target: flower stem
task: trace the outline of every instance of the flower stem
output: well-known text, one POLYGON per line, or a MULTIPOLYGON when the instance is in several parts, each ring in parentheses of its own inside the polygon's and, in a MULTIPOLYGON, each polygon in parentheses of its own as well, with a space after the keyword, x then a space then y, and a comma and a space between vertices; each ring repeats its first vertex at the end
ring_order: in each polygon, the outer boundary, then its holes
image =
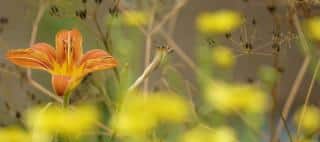
POLYGON ((63 107, 66 108, 67 108, 70 102, 71 91, 70 91, 66 93, 65 93, 63 97, 63 107))

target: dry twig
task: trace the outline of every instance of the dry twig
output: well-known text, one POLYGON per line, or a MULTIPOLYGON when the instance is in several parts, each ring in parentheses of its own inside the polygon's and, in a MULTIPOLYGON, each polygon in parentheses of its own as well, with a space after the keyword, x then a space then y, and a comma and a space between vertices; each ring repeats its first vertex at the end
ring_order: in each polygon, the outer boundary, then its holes
POLYGON ((129 87, 129 91, 131 91, 135 90, 138 86, 142 84, 144 80, 146 80, 151 73, 161 64, 161 62, 166 56, 170 51, 170 49, 166 47, 159 47, 157 50, 156 54, 153 60, 145 69, 141 76, 139 76, 137 80, 129 87))

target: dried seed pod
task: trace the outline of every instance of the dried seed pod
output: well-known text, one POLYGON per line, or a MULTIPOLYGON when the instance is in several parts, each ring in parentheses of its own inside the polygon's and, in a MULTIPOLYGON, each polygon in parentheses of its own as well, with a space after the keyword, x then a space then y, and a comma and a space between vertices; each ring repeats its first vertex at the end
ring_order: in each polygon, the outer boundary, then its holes
POLYGON ((59 10, 57 6, 53 5, 50 7, 50 11, 49 12, 51 16, 59 16, 59 10))
POLYGON ((8 18, 6 17, 0 17, 0 24, 8 24, 8 18))
POLYGON ((8 102, 5 102, 5 107, 7 111, 11 110, 11 106, 10 105, 8 102))
POLYGON ((0 129, 2 127, 6 127, 6 124, 2 123, 0 123, 0 129))
POLYGON ((273 48, 276 52, 280 52, 280 45, 277 43, 273 43, 272 46, 272 50, 273 48))
POLYGON ((274 14, 276 11, 277 7, 276 6, 272 4, 273 5, 269 5, 266 7, 268 11, 270 14, 274 14))
POLYGON ((102 0, 94 0, 96 4, 101 4, 102 2, 102 0))
POLYGON ((277 67, 277 71, 280 73, 284 73, 285 71, 286 70, 282 67, 277 67))
POLYGON ((209 47, 214 47, 216 44, 216 42, 212 39, 207 39, 207 40, 209 47))
POLYGON ((257 23, 256 19, 254 17, 252 20, 252 24, 254 27, 257 23))
POLYGON ((247 41, 244 45, 245 49, 251 50, 253 47, 252 43, 248 42, 247 41))
POLYGON ((77 10, 75 14, 76 14, 76 16, 83 20, 86 19, 87 15, 87 10, 85 9, 83 10, 77 10))
POLYGON ((230 39, 232 35, 230 34, 232 33, 226 33, 225 35, 226 39, 230 39))
POLYGON ((113 6, 115 7, 109 8, 109 14, 112 16, 117 17, 119 14, 119 10, 117 6, 113 6))
POLYGON ((16 119, 21 119, 21 113, 18 111, 16 111, 15 114, 16 119))
POLYGON ((247 80, 248 83, 251 84, 255 82, 255 81, 252 77, 248 77, 247 80))

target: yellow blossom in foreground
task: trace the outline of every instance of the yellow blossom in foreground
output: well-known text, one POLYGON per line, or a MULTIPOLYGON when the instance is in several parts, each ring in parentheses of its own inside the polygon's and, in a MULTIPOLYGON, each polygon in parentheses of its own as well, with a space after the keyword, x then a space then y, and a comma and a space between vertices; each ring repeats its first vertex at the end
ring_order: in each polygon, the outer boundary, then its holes
POLYGON ((200 15, 198 17, 196 22, 198 30, 203 33, 208 34, 206 33, 221 34, 227 33, 232 31, 238 27, 242 24, 242 16, 237 12, 236 12, 229 10, 222 10, 214 12, 203 13, 200 15))
POLYGON ((147 106, 147 101, 144 100, 143 96, 142 96, 136 92, 129 94, 125 96, 124 100, 121 103, 120 110, 112 117, 111 124, 112 128, 116 131, 117 135, 122 136, 142 136, 155 127, 156 123, 156 119, 148 110, 146 106, 147 106))
POLYGON ((219 127, 221 128, 217 128, 215 131, 214 138, 213 137, 214 141, 215 142, 236 142, 238 141, 236 137, 235 133, 231 128, 227 127, 219 127))
POLYGON ((182 142, 207 142, 205 141, 209 142, 214 142, 212 141, 211 141, 213 136, 213 131, 209 129, 201 127, 197 127, 195 128, 194 128, 184 133, 182 137, 182 142))
POLYGON ((123 17, 124 23, 130 26, 139 26, 146 25, 148 22, 149 18, 147 14, 145 12, 141 11, 137 11, 131 10, 132 11, 128 11, 124 12, 123 17))
POLYGON ((236 137, 235 133, 231 128, 223 126, 224 127, 220 127, 211 129, 212 128, 197 127, 190 130, 183 134, 182 138, 182 142, 236 142, 238 141, 236 137))
POLYGON ((9 128, 1 128, 0 131, 0 141, 3 142, 31 142, 31 136, 26 132, 20 129, 11 127, 7 127, 9 128))
POLYGON ((307 20, 306 19, 305 26, 306 32, 309 37, 315 40, 320 40, 320 17, 315 17, 311 18, 307 20))
POLYGON ((56 106, 50 106, 52 107, 44 108, 35 108, 28 111, 26 119, 27 120, 27 124, 34 130, 45 132, 51 134, 59 133, 59 134, 71 136, 78 136, 82 134, 87 132, 93 128, 94 128, 95 124, 98 120, 98 114, 97 110, 92 107, 88 106, 82 106, 71 110, 56 106))
POLYGON ((298 127, 300 122, 301 122, 300 127, 301 127, 301 131, 305 133, 311 134, 319 130, 320 130, 320 109, 315 106, 307 106, 305 110, 304 107, 301 107, 294 115, 294 120, 296 127, 298 127), (302 118, 302 122, 301 120, 302 118))
POLYGON ((216 65, 222 68, 226 68, 225 69, 229 68, 233 66, 235 62, 235 58, 233 52, 230 50, 231 49, 226 47, 220 46, 213 48, 212 52, 213 62, 216 65))
POLYGON ((186 100, 180 96, 170 93, 171 94, 159 93, 158 94, 154 94, 149 96, 150 103, 149 101, 148 106, 150 107, 148 107, 154 116, 156 116, 158 120, 162 121, 175 122, 181 122, 185 121, 188 117, 189 112, 188 105, 186 100))
POLYGON ((131 112, 128 111, 124 112, 120 112, 113 116, 111 123, 112 128, 115 130, 117 135, 122 136, 133 136, 138 137, 143 136, 156 126, 157 123, 155 118, 147 112, 142 112, 145 110, 141 110, 141 112, 135 112, 137 111, 131 112))
POLYGON ((188 111, 187 102, 181 97, 171 93, 163 93, 147 94, 147 96, 142 96, 144 95, 137 92, 129 93, 124 99, 121 106, 119 111, 113 117, 111 121, 111 125, 118 135, 123 136, 132 136, 136 137, 139 136, 143 136, 149 132, 156 127, 159 122, 176 123, 185 121, 188 117, 189 112, 188 111))
POLYGON ((219 111, 227 113, 232 112, 234 106, 231 103, 232 99, 233 101, 232 90, 231 92, 232 86, 226 83, 218 81, 215 81, 208 86, 207 91, 205 94, 205 97, 208 102, 216 109, 219 111))
POLYGON ((246 112, 255 113, 262 113, 267 111, 268 107, 268 101, 267 94, 266 94, 261 90, 255 86, 253 86, 246 84, 239 84, 241 85, 237 85, 232 89, 234 94, 233 102, 235 106, 237 106, 239 110, 246 112))
POLYGON ((243 84, 228 84, 224 82, 219 81, 215 81, 209 85, 207 91, 205 95, 205 97, 212 106, 217 110, 224 113, 231 113, 235 111, 240 111, 248 113, 265 113, 268 108, 268 99, 266 95, 263 91, 256 87, 251 85, 243 84))

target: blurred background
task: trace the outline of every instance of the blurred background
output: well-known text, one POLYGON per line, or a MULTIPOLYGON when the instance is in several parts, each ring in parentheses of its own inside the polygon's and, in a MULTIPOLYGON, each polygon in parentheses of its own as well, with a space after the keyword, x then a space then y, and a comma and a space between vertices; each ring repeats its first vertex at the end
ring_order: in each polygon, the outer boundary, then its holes
MULTIPOLYGON (((260 67, 268 65, 272 66, 275 64, 274 57, 269 55, 275 52, 279 52, 276 65, 281 75, 277 89, 278 93, 277 97, 281 108, 286 100, 294 81, 303 62, 304 58, 295 30, 290 21, 290 13, 288 9, 286 1, 282 0, 189 0, 181 9, 177 14, 177 17, 171 22, 176 24, 170 33, 177 45, 190 57, 196 61, 197 56, 195 52, 200 45, 205 44, 223 44, 232 48, 239 46, 243 46, 242 42, 245 36, 250 37, 248 42, 252 45, 248 48, 257 49, 267 54, 255 54, 255 52, 237 56, 235 66, 232 72, 231 78, 236 82, 249 83, 256 83, 258 78, 258 71, 260 67), (201 13, 219 10, 230 9, 241 13, 245 18, 245 23, 237 30, 231 34, 232 42, 224 35, 219 36, 214 39, 208 38, 202 38, 197 30, 196 19, 201 13), (279 49, 272 48, 272 43, 277 33, 281 39, 281 43, 279 49)), ((36 16, 38 8, 38 1, 34 0, 0 0, 0 17, 2 23, 0 27, 0 125, 6 125, 19 122, 24 110, 34 104, 43 104, 51 99, 29 85, 20 73, 25 71, 25 69, 17 67, 7 61, 4 57, 5 52, 11 49, 29 47, 29 43, 34 19, 36 16)), ((65 4, 50 5, 40 22, 36 42, 47 42, 54 45, 54 38, 57 31, 64 28, 79 28, 83 34, 84 38, 84 46, 85 50, 92 48, 103 48, 101 42, 95 36, 95 32, 98 32, 93 21, 88 18, 91 14, 87 14, 85 20, 76 15, 76 11, 85 9, 89 11, 94 11, 96 5, 94 0, 88 0, 87 4, 83 5, 83 1, 79 0, 71 0, 72 2, 65 4), (55 10, 55 5, 58 10, 55 10)), ((129 33, 132 31, 124 29, 119 41, 115 40, 114 42, 117 49, 133 55, 135 65, 129 64, 125 61, 121 62, 121 66, 129 66, 135 73, 132 78, 133 79, 143 72, 144 66, 144 36, 136 30, 134 34, 129 33), (137 37, 139 42, 122 43, 128 41, 133 37, 137 37), (129 47, 131 43, 139 46, 129 47)), ((183 79, 197 87, 197 80, 192 70, 173 52, 170 56, 170 62, 176 67, 177 73, 181 75, 183 79)), ((108 12, 114 5, 113 0, 103 0, 98 9, 97 20, 104 31, 108 28, 108 12)), ((297 93, 298 97, 294 102, 294 107, 303 103, 306 92, 312 76, 312 65, 305 75, 297 93)), ((47 73, 40 71, 33 71, 33 77, 51 91, 50 77, 47 73)), ((161 88, 159 81, 163 72, 157 71, 150 76, 150 83, 149 88, 153 90, 161 88)), ((318 94, 320 90, 317 81, 312 93, 313 93, 310 104, 320 105, 320 101, 318 94)), ((157 35, 152 40, 152 54, 154 51, 155 47, 167 45, 166 40, 157 35)), ((167 0, 159 0, 163 5, 163 12, 167 11, 172 8, 174 2, 167 0)), ((92 95, 98 98, 97 91, 79 87, 81 94, 92 95)), ((123 0, 128 6, 120 5, 124 9, 131 7, 138 9, 140 8, 130 5, 135 2, 128 0, 123 0)), ((316 3, 309 7, 304 7, 312 10, 316 16, 318 7, 316 3)), ((116 58, 126 58, 119 54, 116 58)), ((195 89, 195 95, 201 91, 195 89)), ((117 36, 117 28, 113 33, 117 36)), ((95 74, 99 79, 99 72, 95 74)), ((303 2, 301 4, 303 8, 303 2)))

